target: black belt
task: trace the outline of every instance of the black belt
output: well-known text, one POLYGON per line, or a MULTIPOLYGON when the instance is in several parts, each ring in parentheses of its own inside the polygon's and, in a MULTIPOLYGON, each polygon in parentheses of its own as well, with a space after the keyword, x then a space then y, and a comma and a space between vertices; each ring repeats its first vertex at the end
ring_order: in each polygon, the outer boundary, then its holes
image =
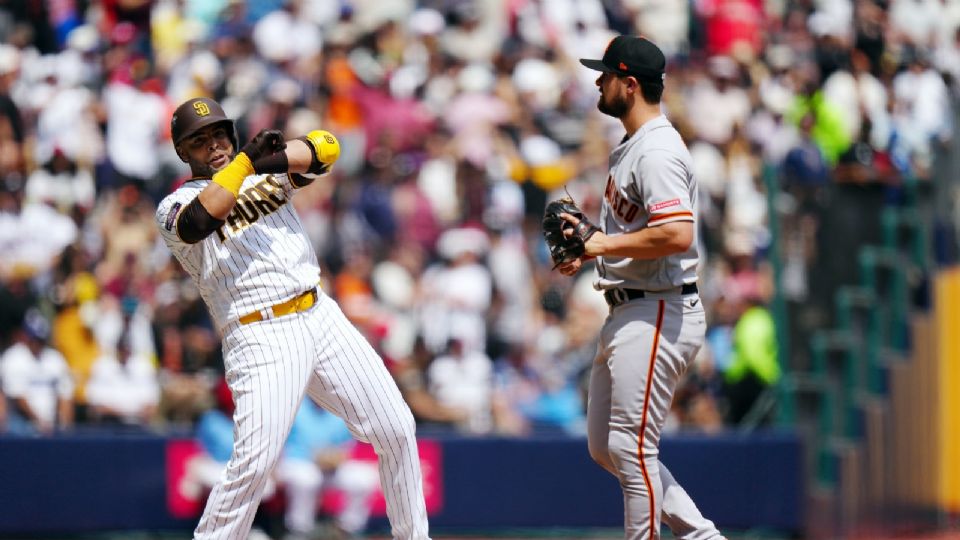
MULTIPOLYGON (((648 291, 636 289, 619 288, 617 289, 606 289, 603 294, 607 302, 610 307, 615 307, 626 302, 637 299, 644 298, 648 291)), ((680 288, 680 295, 685 295, 698 293, 698 288, 696 283, 683 284, 680 288)), ((663 292, 661 291, 649 291, 651 294, 663 292)))

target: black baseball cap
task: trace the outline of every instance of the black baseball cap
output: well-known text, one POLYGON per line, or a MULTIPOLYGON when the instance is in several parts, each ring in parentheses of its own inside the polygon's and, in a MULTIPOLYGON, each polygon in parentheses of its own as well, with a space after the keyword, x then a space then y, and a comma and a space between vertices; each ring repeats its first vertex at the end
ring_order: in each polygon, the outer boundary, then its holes
POLYGON ((601 60, 591 59, 580 59, 581 64, 593 70, 627 76, 633 76, 639 80, 662 83, 664 77, 666 60, 662 51, 653 43, 645 38, 627 35, 619 35, 608 44, 601 60))

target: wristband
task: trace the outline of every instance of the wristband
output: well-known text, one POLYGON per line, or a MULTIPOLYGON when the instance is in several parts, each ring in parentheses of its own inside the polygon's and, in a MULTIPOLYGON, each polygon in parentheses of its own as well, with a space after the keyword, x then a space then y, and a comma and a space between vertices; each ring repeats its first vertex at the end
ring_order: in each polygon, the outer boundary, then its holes
POLYGON ((248 156, 244 152, 240 152, 229 165, 222 170, 213 175, 212 181, 232 193, 235 197, 239 197, 239 192, 244 179, 248 176, 254 173, 254 167, 248 156))

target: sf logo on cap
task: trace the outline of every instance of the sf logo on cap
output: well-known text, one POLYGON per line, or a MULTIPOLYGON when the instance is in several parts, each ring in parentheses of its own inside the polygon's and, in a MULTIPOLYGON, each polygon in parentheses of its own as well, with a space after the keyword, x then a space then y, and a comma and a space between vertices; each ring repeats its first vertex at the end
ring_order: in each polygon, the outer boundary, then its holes
POLYGON ((202 117, 210 114, 210 110, 208 105, 205 102, 199 101, 193 103, 193 107, 197 115, 202 117))

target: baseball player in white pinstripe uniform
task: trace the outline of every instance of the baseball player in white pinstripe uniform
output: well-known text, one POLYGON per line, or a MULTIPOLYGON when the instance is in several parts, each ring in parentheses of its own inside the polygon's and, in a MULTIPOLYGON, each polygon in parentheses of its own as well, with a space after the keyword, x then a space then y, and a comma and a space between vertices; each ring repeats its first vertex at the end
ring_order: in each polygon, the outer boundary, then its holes
MULTIPOLYGON (((588 441, 590 456, 619 479, 624 494, 626 538, 633 540, 659 539, 661 517, 679 539, 713 539, 722 537, 711 521, 705 519, 687 494, 658 459, 660 431, 668 414, 676 384, 704 341, 705 316, 696 285, 699 255, 696 240, 697 186, 691 172, 691 157, 679 134, 659 110, 666 60, 659 48, 645 38, 619 36, 610 42, 601 60, 580 60, 585 66, 602 72, 596 83, 600 90, 599 111, 621 120, 627 133, 610 157, 600 220, 601 231, 587 236, 584 257, 597 257, 598 280, 595 287, 602 290, 611 310, 602 329, 591 376, 588 403, 588 441)), ((583 257, 557 266, 564 275, 575 275, 582 266, 583 257)), ((576 227, 581 221, 568 213, 560 216, 576 227)))
POLYGON ((290 201, 295 192, 329 169, 339 156, 339 144, 331 134, 319 130, 285 144, 279 132, 263 131, 237 153, 238 143, 234 124, 215 101, 201 97, 184 102, 172 115, 172 140, 181 159, 190 165, 193 177, 158 205, 156 220, 166 244, 195 281, 222 336, 226 377, 235 401, 235 445, 221 481, 212 489, 194 539, 246 540, 267 479, 277 463, 298 407, 305 395, 345 420, 355 438, 372 443, 379 458, 380 478, 395 539, 428 539, 428 527, 413 417, 381 359, 334 302, 317 287, 320 271, 316 256, 290 201))

